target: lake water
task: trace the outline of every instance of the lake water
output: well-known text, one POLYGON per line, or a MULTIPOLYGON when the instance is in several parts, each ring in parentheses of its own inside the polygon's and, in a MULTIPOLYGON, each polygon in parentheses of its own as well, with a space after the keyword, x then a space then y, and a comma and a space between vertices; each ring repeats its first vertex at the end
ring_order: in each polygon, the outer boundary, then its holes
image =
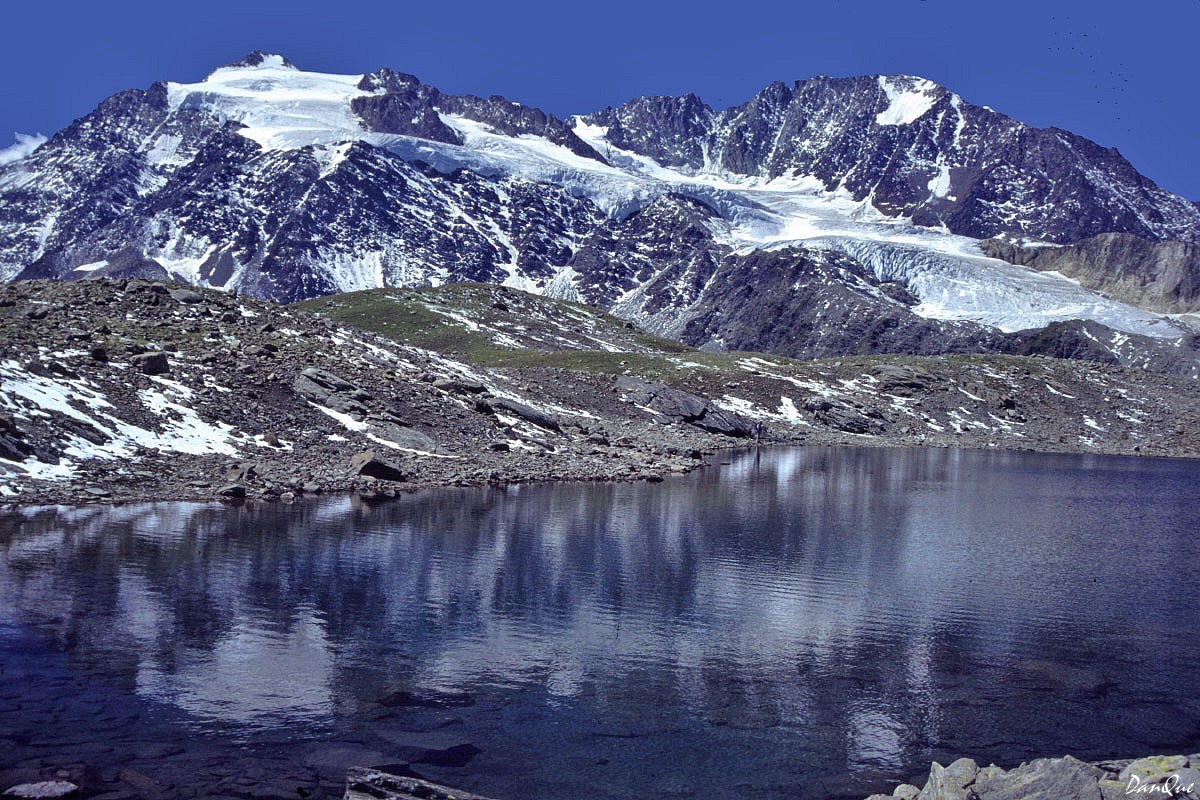
POLYGON ((0 516, 0 778, 13 779, 62 767, 95 792, 119 790, 145 797, 337 797, 347 765, 387 766, 502 799, 859 797, 927 771, 929 761, 966 755, 1003 764, 1069 752, 1084 758, 1200 751, 1200 464, 1184 461, 963 451, 801 448, 732 454, 726 464, 658 484, 560 485, 429 491, 371 507, 335 497, 283 506, 176 504, 24 510, 0 516))

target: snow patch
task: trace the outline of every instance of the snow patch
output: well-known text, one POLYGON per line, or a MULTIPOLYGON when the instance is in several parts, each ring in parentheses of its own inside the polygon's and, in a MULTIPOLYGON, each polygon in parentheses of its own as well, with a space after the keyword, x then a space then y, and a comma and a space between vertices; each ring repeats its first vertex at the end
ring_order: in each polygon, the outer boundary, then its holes
POLYGON ((937 99, 936 91, 939 87, 930 81, 924 79, 907 76, 879 76, 879 87, 886 93, 890 105, 876 116, 876 124, 883 126, 905 125, 914 122, 930 110, 937 99))
POLYGON ((940 198, 947 198, 951 187, 950 166, 942 164, 939 168, 939 172, 928 182, 928 188, 933 196, 940 198))
POLYGON ((101 261, 84 264, 74 268, 73 271, 87 273, 102 269, 108 266, 108 260, 101 260, 101 261))

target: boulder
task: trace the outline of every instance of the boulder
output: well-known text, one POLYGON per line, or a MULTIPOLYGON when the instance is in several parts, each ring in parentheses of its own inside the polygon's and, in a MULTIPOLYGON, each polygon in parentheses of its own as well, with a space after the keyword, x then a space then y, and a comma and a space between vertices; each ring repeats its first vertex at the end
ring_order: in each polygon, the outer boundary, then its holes
POLYGON ((738 414, 716 408, 704 398, 663 384, 629 376, 620 376, 616 382, 616 387, 626 401, 651 409, 669 418, 693 425, 707 431, 737 437, 746 437, 752 435, 753 423, 738 414))
POLYGON ((551 416, 539 410, 520 402, 505 398, 494 398, 482 398, 476 402, 476 410, 485 413, 503 413, 523 419, 537 426, 553 431, 559 431, 560 427, 558 422, 551 416))
POLYGON ((1028 800, 1032 798, 1054 798, 1058 800, 1101 800, 1099 781, 1105 777, 1105 771, 1069 756, 1058 759, 1039 759, 1010 770, 977 780, 972 788, 980 800, 1028 800))
POLYGON ((348 382, 336 375, 323 369, 312 367, 304 370, 296 377, 293 383, 293 388, 300 394, 309 399, 320 401, 332 393, 339 392, 348 392, 356 389, 355 385, 348 382))
POLYGON ((351 383, 328 371, 318 368, 309 368, 302 371, 293 381, 293 389, 304 398, 335 411, 361 419, 366 415, 368 409, 364 402, 371 399, 370 394, 351 383))
POLYGON ((433 382, 433 386, 440 390, 453 393, 468 394, 479 394, 486 391, 486 387, 481 383, 476 382, 463 379, 438 379, 433 382))
POLYGON ((619 376, 616 381, 616 390, 625 396, 627 401, 640 405, 647 405, 659 390, 665 388, 664 384, 648 381, 630 376, 619 376))
POLYGON ((130 360, 137 369, 144 374, 149 375, 157 375, 169 373, 170 369, 168 358, 165 352, 158 351, 145 353, 132 356, 130 360))
POLYGON ((109 436, 89 422, 62 414, 55 414, 55 421, 58 427, 95 445, 103 445, 111 441, 109 436))
POLYGON ((810 397, 804 404, 805 409, 811 412, 821 424, 849 433, 860 434, 878 433, 882 428, 881 422, 844 403, 830 400, 824 397, 810 397))
POLYGON ((196 304, 204 301, 204 296, 196 291, 187 288, 179 287, 177 288, 171 288, 168 293, 171 298, 180 303, 187 304, 196 304))
POLYGON ((221 488, 217 492, 218 496, 225 498, 235 499, 244 498, 246 495, 246 490, 244 486, 233 484, 221 488))
POLYGON ((368 417, 367 421, 370 426, 370 432, 382 439, 392 442, 402 448, 427 452, 435 452, 437 447, 435 440, 419 431, 392 420, 375 417, 368 417))
POLYGON ((932 764, 927 783, 917 796, 917 800, 974 800, 974 793, 967 788, 973 783, 978 769, 972 760, 961 759, 947 768, 936 762, 932 764), (962 762, 967 761, 972 769, 966 769, 962 762))
POLYGON ((366 477, 370 477, 388 481, 399 482, 407 480, 407 476, 393 460, 375 450, 368 450, 355 455, 350 462, 350 469, 352 473, 366 477))
POLYGON ((917 393, 928 392, 935 380, 933 376, 926 372, 912 367, 897 365, 880 365, 872 368, 869 373, 877 378, 879 390, 884 393, 898 396, 909 397, 917 393))
POLYGON ((1188 759, 1183 756, 1154 756, 1135 760, 1121 770, 1118 776, 1118 781, 1128 785, 1132 777, 1136 777, 1143 784, 1151 784, 1158 783, 1170 776, 1188 767, 1188 759))
POLYGON ((744 438, 753 435, 754 424, 740 415, 733 412, 708 406, 702 416, 691 423, 695 426, 708 431, 734 437, 744 438))
POLYGON ((432 800, 486 800, 486 798, 449 787, 431 783, 418 778, 394 775, 376 770, 357 767, 353 767, 348 770, 344 800, 407 800, 416 797, 432 800))

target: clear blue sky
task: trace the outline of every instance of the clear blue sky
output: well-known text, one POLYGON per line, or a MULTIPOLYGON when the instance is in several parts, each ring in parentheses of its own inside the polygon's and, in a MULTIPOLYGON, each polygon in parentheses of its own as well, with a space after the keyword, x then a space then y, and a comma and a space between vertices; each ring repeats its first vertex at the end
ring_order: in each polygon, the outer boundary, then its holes
POLYGON ((477 2, 473 0, 314 2, 307 0, 204 0, 188 4, 113 0, 102 3, 16 3, 6 7, 0 59, 0 148, 11 143, 10 132, 51 134, 113 92, 162 80, 197 80, 212 68, 258 48, 283 54, 305 69, 359 74, 385 65, 412 73, 448 92, 504 95, 564 116, 615 104, 638 95, 695 92, 717 108, 741 102, 772 80, 901 72, 926 76, 979 103, 1035 125, 1064 127, 1120 150, 1140 170, 1165 188, 1199 200, 1200 62, 1195 55, 1200 24, 1200 0, 1150 0, 1141 3, 941 0, 862 0, 858 3, 737 0, 718 4, 617 0, 602 2, 477 2))

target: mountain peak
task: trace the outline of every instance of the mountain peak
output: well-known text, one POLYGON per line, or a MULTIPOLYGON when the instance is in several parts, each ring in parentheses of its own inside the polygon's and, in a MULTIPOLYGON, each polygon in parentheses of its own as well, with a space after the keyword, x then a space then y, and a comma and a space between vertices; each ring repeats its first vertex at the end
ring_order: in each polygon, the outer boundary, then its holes
POLYGON ((222 66, 217 69, 229 69, 282 68, 291 69, 298 69, 291 61, 282 55, 266 52, 262 50, 254 50, 243 58, 222 66))

